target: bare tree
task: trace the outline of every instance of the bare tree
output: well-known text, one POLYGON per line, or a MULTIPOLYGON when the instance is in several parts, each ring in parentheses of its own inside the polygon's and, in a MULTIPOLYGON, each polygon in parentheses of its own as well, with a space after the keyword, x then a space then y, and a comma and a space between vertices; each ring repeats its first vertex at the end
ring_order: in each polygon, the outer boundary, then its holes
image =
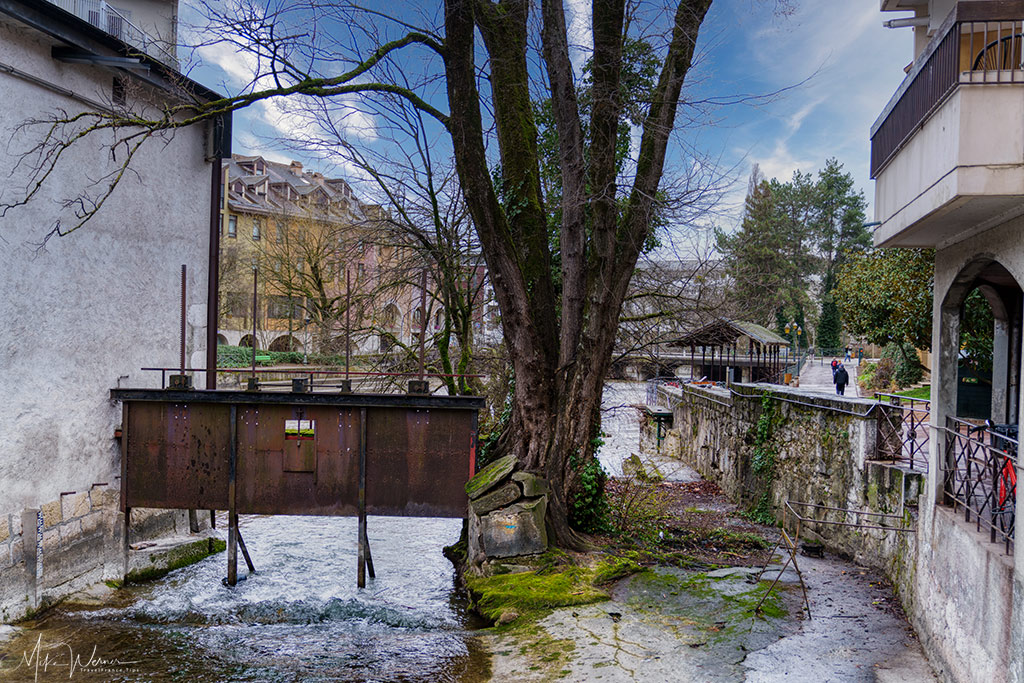
MULTIPOLYGON (((475 228, 500 309, 502 328, 516 382, 511 415, 497 449, 515 457, 521 468, 542 474, 550 481, 549 519, 556 543, 575 547, 584 542, 572 525, 585 526, 585 497, 579 495, 581 478, 592 461, 602 389, 612 358, 620 314, 639 255, 652 232, 660 201, 659 190, 678 113, 690 106, 683 87, 693 62, 699 31, 712 0, 679 0, 668 7, 617 0, 593 3, 589 116, 583 121, 562 0, 544 0, 537 6, 525 0, 446 0, 436 15, 415 17, 427 27, 412 26, 410 18, 327 0, 274 0, 225 15, 212 12, 215 39, 234 41, 254 57, 256 71, 252 86, 241 94, 208 103, 185 102, 149 116, 96 112, 46 121, 35 179, 42 184, 66 148, 95 133, 113 134, 128 153, 148 140, 270 98, 374 101, 383 96, 400 98, 420 112, 450 141, 462 195, 475 228), (550 93, 552 119, 557 130, 560 181, 559 222, 553 226, 542 188, 533 92, 538 83, 550 93), (626 111, 623 90, 623 46, 626 38, 641 39, 655 47, 657 76, 654 88, 626 111), (633 116, 637 143, 624 170, 617 162, 620 121, 633 116), (559 261, 555 270, 550 239, 553 230, 558 234, 559 261)), ((56 231, 62 235, 81 226, 103 202, 82 210, 74 226, 56 231)))

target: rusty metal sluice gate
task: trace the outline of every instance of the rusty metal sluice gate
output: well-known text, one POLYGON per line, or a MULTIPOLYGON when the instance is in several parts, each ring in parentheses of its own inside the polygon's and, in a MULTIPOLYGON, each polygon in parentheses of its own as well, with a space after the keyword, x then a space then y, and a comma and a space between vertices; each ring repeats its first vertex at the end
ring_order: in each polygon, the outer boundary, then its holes
POLYGON ((237 583, 237 551, 240 546, 250 572, 254 568, 238 528, 238 514, 358 516, 358 586, 364 587, 366 571, 375 576, 366 531, 366 515, 465 518, 468 501, 463 485, 475 472, 478 410, 484 406, 483 398, 386 394, 292 393, 204 390, 111 389, 111 398, 122 402, 122 458, 121 503, 125 516, 125 544, 132 507, 228 511, 228 586, 237 583))

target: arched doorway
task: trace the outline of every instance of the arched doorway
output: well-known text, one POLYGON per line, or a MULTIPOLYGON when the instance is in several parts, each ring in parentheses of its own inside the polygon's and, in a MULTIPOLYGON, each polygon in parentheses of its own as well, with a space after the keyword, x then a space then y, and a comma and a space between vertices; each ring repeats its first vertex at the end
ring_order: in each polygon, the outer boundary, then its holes
POLYGON ((302 347, 299 341, 294 337, 290 335, 284 335, 279 337, 278 337, 271 342, 268 348, 269 351, 280 352, 301 351, 302 347))
POLYGON ((378 351, 381 353, 386 353, 392 348, 400 336, 400 312, 398 308, 394 303, 389 303, 383 310, 380 319, 380 332, 378 338, 378 351))
POLYGON ((217 338, 216 336, 218 346, 219 345, 228 345, 228 341, 226 337, 222 334, 217 334, 217 338))
POLYGON ((238 345, 241 347, 245 347, 249 348, 253 347, 253 336, 250 334, 245 334, 240 340, 238 345))
POLYGON ((939 319, 938 368, 933 377, 932 425, 936 428, 931 462, 942 475, 937 482, 941 501, 987 534, 989 541, 1004 545, 1007 554, 1013 547, 1017 493, 1016 488, 1021 369, 1022 324, 1024 293, 1014 276, 991 256, 980 256, 964 266, 954 278, 942 302, 939 319))
POLYGON ((1018 421, 1021 368, 1022 289, 1010 272, 993 258, 980 258, 965 266, 954 280, 943 301, 940 322, 940 361, 938 383, 938 410, 943 415, 974 419, 990 419, 996 423, 1014 423, 1018 421))

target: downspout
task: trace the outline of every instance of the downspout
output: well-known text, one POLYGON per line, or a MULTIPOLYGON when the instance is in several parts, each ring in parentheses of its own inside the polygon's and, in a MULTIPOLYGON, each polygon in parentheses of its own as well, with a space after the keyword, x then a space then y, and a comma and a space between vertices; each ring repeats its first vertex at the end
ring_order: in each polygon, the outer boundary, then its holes
POLYGON ((211 163, 211 176, 208 275, 206 362, 206 389, 213 390, 217 388, 217 346, 218 328, 219 254, 221 223, 222 183, 222 160, 231 154, 232 113, 228 112, 213 120, 212 141, 212 152, 208 158, 211 163))

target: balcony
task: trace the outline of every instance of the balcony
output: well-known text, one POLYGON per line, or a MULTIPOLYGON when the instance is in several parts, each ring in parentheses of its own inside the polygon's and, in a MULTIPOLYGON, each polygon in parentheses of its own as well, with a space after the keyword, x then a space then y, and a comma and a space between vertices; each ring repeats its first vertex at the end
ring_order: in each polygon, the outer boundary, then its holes
POLYGON ((131 21, 131 11, 123 8, 116 8, 102 0, 46 0, 51 4, 55 5, 109 34, 142 53, 164 64, 177 70, 178 62, 173 50, 173 45, 155 38, 131 21))
POLYGON ((871 134, 871 175, 876 181, 875 212, 881 224, 874 235, 876 246, 933 247, 954 242, 971 232, 987 229, 1024 212, 1024 1, 999 2, 976 0, 956 5, 873 126, 871 134))

